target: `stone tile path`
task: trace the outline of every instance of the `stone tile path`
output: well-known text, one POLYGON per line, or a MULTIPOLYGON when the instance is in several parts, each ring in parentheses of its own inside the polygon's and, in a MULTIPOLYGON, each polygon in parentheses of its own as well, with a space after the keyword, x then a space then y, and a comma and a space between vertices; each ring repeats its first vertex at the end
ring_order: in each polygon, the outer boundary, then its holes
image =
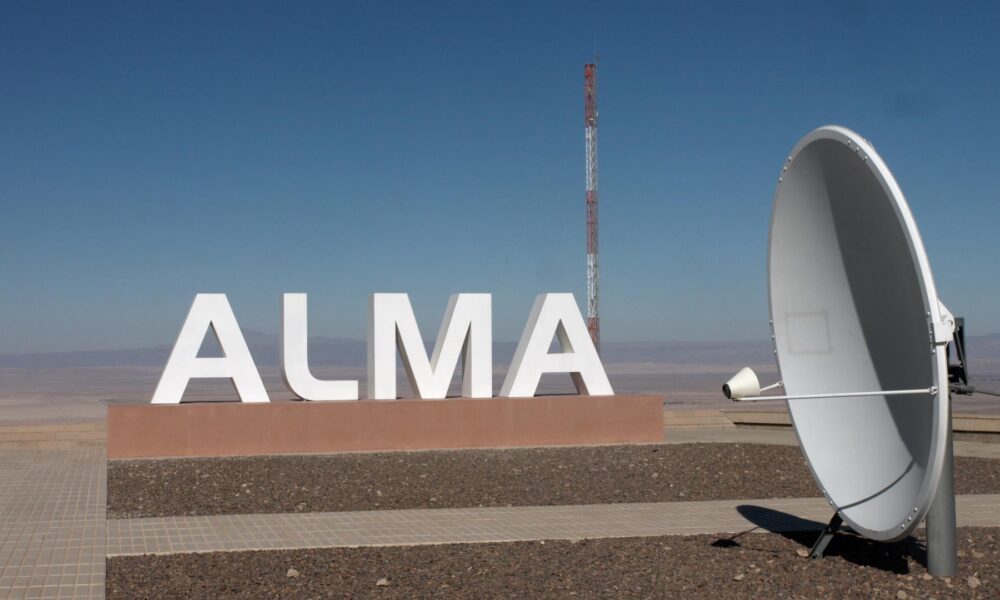
MULTIPOLYGON (((670 444, 707 443, 738 443, 798 446, 798 441, 794 432, 789 427, 782 430, 768 429, 700 427, 680 428, 665 427, 664 442, 670 444)), ((960 440, 955 440, 954 445, 954 456, 961 456, 994 459, 1000 459, 1000 443, 988 443, 960 440)))
MULTIPOLYGON (((751 530, 811 529, 828 520, 829 508, 819 499, 794 499, 574 506, 420 510, 106 520, 106 449, 95 439, 96 445, 69 448, 0 447, 0 598, 104 598, 105 557, 130 554, 359 545, 383 545, 707 533, 733 533, 751 530)), ((1000 526, 1000 495, 958 497, 959 525, 1000 526)), ((731 441, 775 443, 774 432, 742 432, 732 429, 716 434, 693 431, 680 434, 684 441, 731 441)), ((956 443, 956 454, 1000 458, 1000 445, 956 443)))
MULTIPOLYGON (((706 533, 736 533, 753 529, 778 531, 818 529, 831 517, 830 508, 822 498, 588 505, 537 507, 516 507, 239 515, 108 520, 108 556, 120 555, 348 546, 439 544, 445 543, 701 534, 706 533)), ((1000 495, 971 495, 958 497, 959 526, 1000 526, 1000 495)))
POLYGON ((105 450, 102 445, 68 450, 4 449, 0 454, 0 598, 104 598, 106 543, 106 473, 105 450))

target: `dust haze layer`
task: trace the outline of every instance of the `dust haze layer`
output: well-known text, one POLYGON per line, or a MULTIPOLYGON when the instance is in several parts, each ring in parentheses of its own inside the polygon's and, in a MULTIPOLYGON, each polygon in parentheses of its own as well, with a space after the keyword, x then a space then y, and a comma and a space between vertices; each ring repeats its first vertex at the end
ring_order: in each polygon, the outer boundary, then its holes
MULTIPOLYGON (((36 354, 0 354, 0 424, 10 424, 94 421, 103 420, 107 404, 148 403, 169 354, 170 345, 149 348, 36 354)), ((777 375, 769 342, 745 341, 737 342, 604 342, 601 354, 614 389, 620 393, 663 393, 668 408, 699 407, 725 408, 734 406, 720 395, 720 385, 739 368, 750 364, 758 373, 763 384, 776 380, 777 375)), ((309 360, 315 375, 325 379, 358 379, 364 389, 366 353, 365 341, 341 338, 315 337, 310 338, 309 360)), ((272 401, 289 400, 293 398, 282 382, 278 366, 279 336, 249 331, 243 332, 272 401)), ((974 384, 986 390, 1000 390, 1000 334, 968 337, 970 361, 974 384)), ((185 394, 185 401, 232 401, 237 399, 231 383, 226 380, 192 380, 185 394)), ((978 395, 955 398, 956 411, 1000 413, 1000 399, 978 395)), ((514 342, 494 343, 494 390, 498 390, 514 351, 514 342)), ((542 378, 540 393, 574 393, 570 376, 549 375, 542 378)), ((220 352, 214 336, 207 336, 201 355, 216 355, 220 352)), ((399 372, 399 394, 403 397, 412 395, 405 376, 399 372)), ((763 409, 781 407, 782 403, 741 404, 742 408, 763 409)), ((461 389, 456 377, 450 393, 457 396, 461 389)))

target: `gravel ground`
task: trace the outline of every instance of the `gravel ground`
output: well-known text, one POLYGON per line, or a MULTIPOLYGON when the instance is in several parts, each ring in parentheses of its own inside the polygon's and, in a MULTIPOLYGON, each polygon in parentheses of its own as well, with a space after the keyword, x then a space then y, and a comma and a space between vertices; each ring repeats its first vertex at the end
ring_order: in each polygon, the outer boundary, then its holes
MULTIPOLYGON (((108 518, 161 516, 496 506, 527 506, 820 496, 798 447, 744 444, 681 444, 487 450, 466 450, 124 461, 108 461, 108 518)), ((959 457, 956 463, 957 493, 1000 493, 1000 460, 959 457)))
POLYGON ((841 535, 830 546, 828 558, 815 562, 800 556, 816 534, 748 534, 732 540, 710 536, 664 537, 398 547, 378 547, 125 557, 107 560, 107 598, 121 598, 453 598, 879 598, 995 598, 1000 596, 1000 529, 960 529, 960 574, 951 578, 931 578, 926 574, 924 541, 911 538, 890 546, 841 535))

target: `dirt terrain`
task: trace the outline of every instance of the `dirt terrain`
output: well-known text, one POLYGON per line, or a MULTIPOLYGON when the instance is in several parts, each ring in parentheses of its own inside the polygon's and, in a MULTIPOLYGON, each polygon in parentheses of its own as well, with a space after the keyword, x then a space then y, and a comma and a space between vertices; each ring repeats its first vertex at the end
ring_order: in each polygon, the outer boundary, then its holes
MULTIPOLYGON (((185 515, 305 512, 494 506, 525 506, 793 497, 811 497, 820 495, 798 447, 748 444, 667 444, 488 450, 462 450, 124 461, 108 462, 108 513, 110 518, 185 515)), ((956 487, 958 493, 1000 493, 1000 460, 960 457, 956 458, 956 487)))
POLYGON ((954 578, 931 578, 925 570, 926 552, 923 538, 910 538, 889 546, 846 535, 838 537, 828 549, 829 557, 817 562, 801 557, 816 534, 748 534, 734 538, 711 535, 397 547, 374 547, 126 557, 111 558, 107 566, 107 595, 108 599, 167 598, 397 598, 401 599, 430 598, 475 599, 490 598, 805 598, 997 598, 1000 594, 1000 532, 996 529, 959 529, 960 571, 954 578))

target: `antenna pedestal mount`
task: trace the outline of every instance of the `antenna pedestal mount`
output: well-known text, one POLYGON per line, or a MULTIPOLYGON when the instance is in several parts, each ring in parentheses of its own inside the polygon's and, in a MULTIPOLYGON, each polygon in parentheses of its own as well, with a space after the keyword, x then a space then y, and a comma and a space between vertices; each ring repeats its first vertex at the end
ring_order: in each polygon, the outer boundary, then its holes
POLYGON ((841 528, 843 521, 838 512, 834 514, 830 521, 815 542, 810 551, 810 558, 815 560, 823 558, 827 547, 832 540, 834 536, 841 528))
POLYGON ((928 572, 933 576, 954 576, 957 571, 956 521, 955 498, 953 440, 950 400, 949 396, 947 439, 945 443, 945 457, 937 491, 926 518, 927 552, 927 562, 928 572))

